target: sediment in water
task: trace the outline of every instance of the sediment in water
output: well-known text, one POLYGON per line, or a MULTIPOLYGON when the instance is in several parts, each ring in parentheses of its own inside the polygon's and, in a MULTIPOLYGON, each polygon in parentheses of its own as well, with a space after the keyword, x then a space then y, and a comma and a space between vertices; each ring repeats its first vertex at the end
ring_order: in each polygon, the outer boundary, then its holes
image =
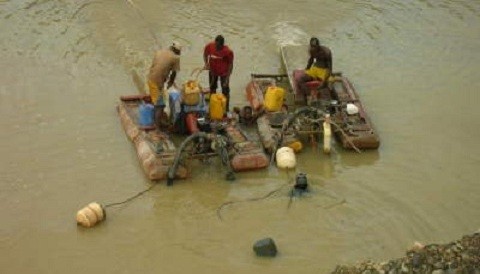
POLYGON ((360 273, 364 274, 369 273, 432 273, 436 274, 451 273, 465 273, 480 274, 480 232, 464 236, 460 239, 446 244, 435 244, 423 245, 416 243, 413 248, 407 251, 404 257, 380 263, 366 261, 350 266, 345 266, 341 265, 336 267, 332 274, 351 274, 360 273))

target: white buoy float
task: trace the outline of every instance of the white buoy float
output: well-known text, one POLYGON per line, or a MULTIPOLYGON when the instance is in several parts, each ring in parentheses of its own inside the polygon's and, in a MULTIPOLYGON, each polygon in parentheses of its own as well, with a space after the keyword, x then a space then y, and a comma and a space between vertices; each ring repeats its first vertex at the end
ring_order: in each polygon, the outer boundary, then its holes
POLYGON ((95 226, 98 223, 102 221, 106 218, 106 213, 104 209, 99 203, 93 202, 92 202, 85 207, 78 211, 76 217, 77 224, 87 228, 95 226))
POLYGON ((296 164, 296 159, 295 154, 293 149, 289 147, 282 147, 276 151, 276 159, 277 167, 283 169, 291 169, 295 168, 296 164))
POLYGON ((325 154, 330 154, 331 148, 331 136, 332 134, 331 131, 330 116, 331 115, 327 114, 325 115, 325 119, 323 123, 323 150, 325 154))

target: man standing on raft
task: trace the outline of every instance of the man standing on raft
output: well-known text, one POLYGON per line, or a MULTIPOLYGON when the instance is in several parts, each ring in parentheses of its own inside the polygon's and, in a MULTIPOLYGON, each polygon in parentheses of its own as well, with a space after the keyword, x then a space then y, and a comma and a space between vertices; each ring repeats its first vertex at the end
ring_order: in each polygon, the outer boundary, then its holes
POLYGON ((223 35, 218 35, 215 39, 215 41, 210 43, 205 46, 204 51, 204 57, 205 69, 209 70, 209 78, 210 92, 215 94, 217 87, 217 83, 220 78, 220 82, 223 95, 225 96, 227 100, 226 109, 227 113, 229 111, 230 95, 229 81, 233 68, 234 53, 229 47, 225 45, 225 41, 223 35))
POLYGON ((148 84, 150 95, 154 104, 157 104, 160 94, 163 94, 164 85, 168 77, 167 89, 171 87, 174 83, 177 74, 180 69, 180 63, 181 45, 177 42, 173 42, 169 49, 162 49, 157 51, 154 56, 150 70, 148 76, 148 84))
POLYGON ((168 78, 166 89, 170 88, 174 84, 176 76, 180 68, 180 63, 181 45, 177 42, 173 42, 171 46, 167 49, 162 49, 155 52, 148 76, 148 83, 149 91, 152 101, 155 106, 155 122, 158 127, 162 127, 162 121, 166 119, 164 112, 165 103, 163 99, 164 85, 168 78))

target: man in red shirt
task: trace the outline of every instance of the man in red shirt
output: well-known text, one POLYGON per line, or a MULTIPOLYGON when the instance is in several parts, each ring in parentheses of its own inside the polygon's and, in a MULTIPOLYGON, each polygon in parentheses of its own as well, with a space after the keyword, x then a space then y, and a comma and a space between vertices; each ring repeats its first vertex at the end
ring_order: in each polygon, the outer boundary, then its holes
POLYGON ((223 93, 227 99, 226 111, 229 111, 230 92, 229 83, 230 76, 232 72, 233 68, 233 64, 234 56, 233 51, 229 47, 225 45, 224 37, 222 35, 218 35, 213 42, 207 44, 204 49, 204 55, 205 69, 209 69, 209 78, 210 92, 216 92, 218 79, 220 79, 221 88, 223 93))

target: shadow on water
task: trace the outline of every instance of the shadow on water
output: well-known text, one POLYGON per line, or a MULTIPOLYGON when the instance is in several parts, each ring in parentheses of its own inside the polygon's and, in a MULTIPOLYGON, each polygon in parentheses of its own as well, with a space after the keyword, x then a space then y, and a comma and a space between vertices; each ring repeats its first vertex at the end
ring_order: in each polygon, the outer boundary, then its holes
POLYGON ((361 152, 363 153, 356 153, 349 150, 342 150, 339 154, 341 161, 342 166, 350 167, 374 166, 379 160, 380 158, 380 152, 377 150, 366 150, 361 152))

